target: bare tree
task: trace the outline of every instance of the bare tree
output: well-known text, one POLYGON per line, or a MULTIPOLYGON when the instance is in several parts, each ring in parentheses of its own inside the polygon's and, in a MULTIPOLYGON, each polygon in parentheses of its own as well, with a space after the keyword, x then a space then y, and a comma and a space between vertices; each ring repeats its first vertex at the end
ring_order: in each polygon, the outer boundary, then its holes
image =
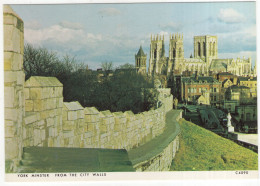
POLYGON ((113 70, 113 62, 109 61, 111 62, 104 62, 101 64, 102 70, 107 71, 113 70))

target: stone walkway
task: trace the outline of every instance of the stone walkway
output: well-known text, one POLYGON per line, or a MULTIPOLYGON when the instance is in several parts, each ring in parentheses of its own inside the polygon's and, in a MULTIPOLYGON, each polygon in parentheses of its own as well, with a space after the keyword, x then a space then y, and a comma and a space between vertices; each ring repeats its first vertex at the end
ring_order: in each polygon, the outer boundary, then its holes
POLYGON ((67 172, 130 172, 135 171, 128 157, 127 151, 123 149, 103 149, 79 148, 45 147, 24 147, 23 157, 20 168, 18 166, 18 172, 23 173, 44 173, 67 172))
POLYGON ((150 141, 145 144, 134 149, 131 149, 128 153, 129 158, 133 165, 135 165, 146 160, 150 159, 156 155, 162 152, 175 138, 179 133, 180 135, 180 127, 176 119, 182 110, 170 110, 166 115, 166 126, 164 132, 150 141))

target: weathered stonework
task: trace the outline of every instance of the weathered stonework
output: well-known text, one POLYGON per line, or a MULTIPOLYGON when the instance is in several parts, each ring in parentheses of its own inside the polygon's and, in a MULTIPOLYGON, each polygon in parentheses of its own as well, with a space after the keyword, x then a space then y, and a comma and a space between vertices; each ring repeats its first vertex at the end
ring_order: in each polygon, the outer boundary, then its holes
POLYGON ((25 112, 26 114, 24 120, 24 131, 23 142, 25 147, 30 146, 45 146, 43 147, 63 146, 62 116, 63 101, 63 97, 62 93, 63 89, 63 85, 54 77, 45 77, 33 76, 25 82, 24 90, 25 96, 25 112))
MULTIPOLYGON (((118 149, 125 149, 127 150, 136 149, 160 136, 165 132, 166 114, 172 109, 173 103, 173 97, 170 93, 170 89, 159 89, 159 98, 160 104, 156 110, 151 110, 143 113, 135 114, 131 111, 110 113, 110 111, 99 111, 93 107, 88 107, 84 108, 77 102, 63 102, 63 85, 54 77, 48 77, 32 76, 25 82, 23 67, 23 22, 13 11, 9 6, 4 6, 4 73, 5 115, 5 154, 6 172, 17 172, 17 168, 23 152, 23 147, 28 147, 35 146, 42 147, 95 148, 118 149)), ((166 146, 159 152, 145 161, 150 162, 148 168, 140 168, 136 166, 136 170, 167 170, 173 157, 174 153, 178 147, 178 139, 175 135, 176 138, 166 142, 166 146), (157 161, 163 162, 158 165, 157 161)))
POLYGON ((22 124, 24 116, 24 99, 23 86, 24 82, 23 61, 23 49, 24 45, 23 40, 23 22, 19 16, 8 6, 4 5, 3 7, 4 13, 3 12, 4 26, 3 25, 4 33, 4 87, 5 109, 5 148, 6 170, 8 172, 14 172, 21 158, 23 144, 22 143, 22 134, 23 128, 22 124))

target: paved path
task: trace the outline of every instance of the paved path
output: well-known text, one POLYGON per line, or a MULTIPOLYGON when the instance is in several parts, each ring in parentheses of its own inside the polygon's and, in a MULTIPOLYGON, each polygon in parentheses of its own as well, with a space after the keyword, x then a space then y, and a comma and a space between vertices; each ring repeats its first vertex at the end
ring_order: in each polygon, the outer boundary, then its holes
POLYGON ((172 142, 175 138, 180 132, 180 127, 176 119, 182 110, 170 110, 166 115, 166 124, 164 132, 150 141, 134 149, 131 149, 128 153, 129 158, 133 165, 137 164, 146 160, 150 159, 161 152, 168 146, 170 142, 172 142))
POLYGON ((123 149, 112 149, 74 148, 50 147, 25 147, 23 154, 23 158, 21 162, 21 166, 18 168, 18 172, 23 173, 40 173, 65 172, 114 172, 135 171, 128 157, 127 151, 123 149))
POLYGON ((238 136, 238 140, 241 141, 251 144, 258 146, 258 134, 247 134, 235 132, 235 134, 239 135, 238 136))

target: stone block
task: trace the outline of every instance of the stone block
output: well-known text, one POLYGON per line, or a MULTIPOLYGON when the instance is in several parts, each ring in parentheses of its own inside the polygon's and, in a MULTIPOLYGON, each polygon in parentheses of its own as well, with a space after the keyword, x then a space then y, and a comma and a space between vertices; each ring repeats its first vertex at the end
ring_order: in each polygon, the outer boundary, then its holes
POLYGON ((14 16, 10 14, 6 14, 5 16, 4 14, 3 24, 6 25, 12 25, 16 27, 17 25, 17 18, 14 16))
POLYGON ((40 131, 39 129, 34 129, 33 134, 34 140, 33 138, 34 144, 34 146, 36 146, 41 142, 41 138, 40 131))
POLYGON ((5 136, 6 138, 10 137, 11 138, 15 136, 16 135, 16 131, 15 126, 5 126, 5 136))
POLYGON ((108 131, 108 129, 107 125, 101 125, 100 128, 101 133, 104 133, 108 131))
POLYGON ((6 52, 8 51, 4 52, 4 70, 7 71, 13 71, 22 70, 22 63, 23 61, 22 56, 23 55, 12 52, 6 52))
POLYGON ((24 121, 25 124, 27 125, 33 123, 37 121, 37 114, 33 113, 30 114, 25 116, 24 121))
POLYGON ((60 97, 58 98, 63 97, 63 87, 56 87, 53 89, 53 92, 52 96, 55 97, 60 97))
POLYGON ((51 110, 47 110, 48 117, 55 117, 59 114, 57 114, 57 109, 53 109, 51 110))
POLYGON ((63 131, 63 135, 64 139, 66 138, 70 138, 74 136, 74 135, 73 131, 63 131))
POLYGON ((55 137, 55 131, 54 127, 48 127, 48 138, 52 138, 55 137))
POLYGON ((99 115, 98 114, 90 115, 86 115, 85 113, 84 119, 85 117, 85 122, 99 122, 99 115))
POLYGON ((67 121, 68 119, 68 111, 63 111, 62 114, 62 119, 63 121, 67 121))
POLYGON ((32 112, 33 110, 33 104, 34 106, 33 100, 25 100, 25 111, 28 112, 32 112))
POLYGON ((55 118, 50 118, 52 117, 46 119, 47 127, 53 126, 55 124, 54 119, 55 118))
POLYGON ((33 108, 34 106, 34 111, 42 111, 46 109, 46 105, 44 100, 33 100, 34 105, 33 108))
MULTIPOLYGON (((22 30, 20 33, 20 53, 23 54, 24 54, 24 34, 22 30)), ((23 62, 23 61, 22 60, 22 62, 23 62)), ((22 63, 22 65, 23 65, 23 64, 22 63)))
POLYGON ((5 25, 4 28, 4 50, 7 51, 13 51, 17 53, 19 53, 21 52, 20 43, 21 45, 20 40, 20 30, 19 30, 12 25, 5 25))
POLYGON ((62 129, 67 131, 68 130, 74 130, 75 129, 75 125, 74 121, 63 121, 62 129))
POLYGON ((58 108, 62 108, 63 106, 63 97, 59 97, 61 98, 56 98, 57 100, 56 99, 57 105, 58 108))
POLYGON ((88 131, 94 131, 95 129, 95 127, 96 123, 88 123, 87 126, 88 131))
POLYGON ((5 138, 5 159, 14 159, 18 158, 19 148, 17 142, 17 138, 5 138))
POLYGON ((57 111, 56 114, 60 116, 61 116, 63 112, 62 107, 61 108, 57 108, 56 111, 57 111))
POLYGON ((49 95, 51 91, 52 88, 50 87, 45 87, 47 86, 43 87, 42 88, 42 98, 45 99, 50 98, 50 95, 49 95))
POLYGON ((17 85, 24 85, 25 77, 25 75, 23 71, 17 71, 17 85))
POLYGON ((47 119, 45 118, 50 117, 48 115, 48 111, 41 111, 40 114, 40 118, 43 119, 47 119))
POLYGON ((90 132, 85 132, 84 135, 84 139, 93 137, 93 133, 89 131, 90 132))
POLYGON ((47 110, 52 109, 58 108, 57 107, 56 99, 54 98, 50 98, 48 99, 47 100, 46 109, 49 109, 47 110))
POLYGON ((78 110, 77 113, 77 118, 81 118, 82 119, 83 118, 84 120, 84 110, 78 110))
POLYGON ((34 99, 40 100, 38 99, 43 99, 42 92, 42 88, 37 88, 33 87, 31 88, 30 89, 30 93, 29 91, 30 97, 30 99, 36 100, 34 99))
POLYGON ((4 74, 4 82, 7 83, 16 83, 17 79, 17 72, 13 71, 5 71, 4 74))
POLYGON ((48 140, 48 147, 53 147, 53 145, 54 143, 52 138, 48 138, 47 142, 48 140))
POLYGON ((13 54, 10 52, 5 52, 4 55, 4 71, 11 71, 12 69, 12 57, 11 59, 7 58, 8 53, 9 54, 13 54))
POLYGON ((68 111, 68 120, 76 120, 77 118, 77 111, 68 111))
POLYGON ((4 92, 5 104, 5 108, 10 107, 11 107, 11 108, 15 106, 16 103, 14 103, 18 101, 19 100, 15 100, 15 88, 13 87, 4 87, 4 92))
POLYGON ((24 98, 25 100, 29 100, 29 88, 24 88, 24 98))
POLYGON ((133 112, 131 111, 128 111, 124 112, 124 114, 127 119, 127 121, 134 121, 135 120, 135 116, 133 112))

